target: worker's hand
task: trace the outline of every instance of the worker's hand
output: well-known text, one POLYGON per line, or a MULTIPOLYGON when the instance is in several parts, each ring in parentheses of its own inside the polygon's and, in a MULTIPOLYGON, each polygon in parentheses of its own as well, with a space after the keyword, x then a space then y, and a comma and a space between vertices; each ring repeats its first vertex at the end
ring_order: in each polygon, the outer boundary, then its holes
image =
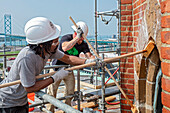
POLYGON ((77 29, 77 37, 80 39, 82 36, 83 32, 81 28, 79 26, 77 29))
POLYGON ((54 82, 64 79, 67 75, 68 76, 69 71, 65 70, 64 71, 64 67, 62 68, 53 75, 52 77, 54 80, 54 82))
POLYGON ((95 62, 95 59, 86 59, 85 64, 86 64, 90 63, 95 62))

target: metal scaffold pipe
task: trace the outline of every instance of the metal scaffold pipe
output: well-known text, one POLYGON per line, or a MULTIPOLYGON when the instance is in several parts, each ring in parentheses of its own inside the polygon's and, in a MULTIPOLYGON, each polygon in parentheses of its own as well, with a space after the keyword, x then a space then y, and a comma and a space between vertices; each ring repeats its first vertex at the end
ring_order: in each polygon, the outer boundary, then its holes
POLYGON ((40 97, 49 102, 60 109, 68 113, 83 113, 79 111, 64 103, 63 103, 57 99, 41 91, 35 93, 38 94, 40 97))
POLYGON ((99 12, 96 14, 99 15, 111 16, 115 16, 119 15, 118 12, 119 14, 119 10, 115 9, 117 10, 111 11, 99 12))

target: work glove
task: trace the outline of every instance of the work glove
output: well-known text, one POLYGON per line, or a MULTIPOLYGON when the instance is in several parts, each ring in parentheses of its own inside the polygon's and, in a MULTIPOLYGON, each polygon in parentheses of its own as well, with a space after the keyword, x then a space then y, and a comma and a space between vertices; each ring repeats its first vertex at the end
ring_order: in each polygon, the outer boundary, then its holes
POLYGON ((86 64, 90 63, 95 62, 95 59, 86 59, 85 64, 86 64))
POLYGON ((77 37, 80 39, 82 37, 83 31, 79 26, 77 29, 77 37))
POLYGON ((96 62, 96 65, 92 66, 90 66, 94 69, 100 68, 102 65, 102 59, 98 58, 99 59, 87 59, 85 62, 85 64, 92 63, 92 62, 96 62))
POLYGON ((65 70, 64 71, 64 67, 62 68, 58 71, 52 76, 51 77, 53 78, 54 82, 61 80, 68 76, 69 71, 65 70))

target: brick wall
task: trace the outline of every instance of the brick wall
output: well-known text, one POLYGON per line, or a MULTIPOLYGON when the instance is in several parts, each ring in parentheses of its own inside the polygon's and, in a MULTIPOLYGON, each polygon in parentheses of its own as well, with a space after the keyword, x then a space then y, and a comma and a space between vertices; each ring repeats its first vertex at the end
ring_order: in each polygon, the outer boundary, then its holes
MULTIPOLYGON (((169 18, 170 14, 170 8, 166 7, 168 6, 170 7, 169 3, 170 4, 168 0, 163 0, 162 4, 160 0, 121 0, 121 55, 135 51, 142 50, 146 46, 150 36, 153 37, 156 42, 158 50, 161 54, 163 60, 162 67, 164 75, 169 76, 170 76, 170 48, 169 50, 170 44, 170 37, 170 30, 168 22, 170 22, 169 18), (162 13, 166 13, 162 15, 162 21, 160 20, 161 16, 161 14, 159 13, 160 9, 160 5, 161 7, 162 13), (162 34, 161 31, 161 27, 162 27, 164 26, 163 30, 162 28, 162 34), (160 39, 162 40, 163 44, 161 43, 160 39), (161 26, 160 28, 160 24, 161 22, 161 26)), ((142 55, 137 55, 139 56, 129 57, 125 59, 121 59, 120 65, 121 77, 121 86, 129 98, 133 101, 135 96, 137 101, 136 101, 139 106, 140 104, 140 111, 145 112, 145 104, 146 100, 147 100, 145 95, 146 91, 146 81, 147 75, 144 76, 144 74, 139 70, 144 67, 145 67, 146 63, 141 64, 142 60, 142 55), (138 80, 136 80, 137 75, 141 74, 142 76, 138 76, 138 80), (137 91, 135 88, 137 85, 137 91), (144 92, 142 93, 139 92, 144 92)), ((123 95, 121 95, 121 111, 122 113, 126 113, 131 112, 130 107, 127 103, 127 102, 123 95)), ((163 84, 165 84, 165 89, 170 89, 167 85, 170 79, 170 78, 166 77, 161 81, 167 81, 163 84)), ((170 109, 165 109, 162 111, 170 111, 170 109)), ((167 90, 166 94, 170 94, 169 90, 168 92, 167 90)), ((142 71, 145 72, 148 70, 144 70, 146 71, 142 71)), ((154 92, 153 90, 151 93, 154 92)))
POLYGON ((162 89, 163 89, 162 93, 161 97, 162 96, 163 109, 163 113, 169 113, 170 111, 170 101, 166 101, 169 100, 170 100, 170 83, 169 85, 170 81, 170 0, 162 0, 161 5, 161 14, 162 12, 161 25, 162 29, 161 36, 162 45, 161 46, 161 54, 162 62, 161 64, 163 76, 162 79, 162 89))
MULTIPOLYGON (((121 0, 121 55, 131 52, 133 52, 133 46, 134 48, 133 41, 134 40, 132 34, 133 36, 132 15, 132 0, 121 0)), ((133 57, 127 57, 129 58, 121 59, 120 67, 121 75, 121 84, 120 84, 122 88, 130 100, 134 101, 134 70, 133 57)), ((131 110, 129 105, 128 105, 126 100, 122 94, 121 97, 121 112, 124 113, 131 113, 131 110)))
MULTIPOLYGON (((170 111, 170 101, 166 101, 170 99, 170 0, 121 0, 121 55, 138 50, 137 45, 139 48, 142 42, 143 44, 143 41, 147 42, 147 38, 151 36, 156 40, 157 47, 160 55, 162 72, 163 73, 162 82, 162 95, 163 113, 169 113, 170 111), (160 10, 159 5, 161 8, 161 13, 160 15, 158 10, 159 8, 160 10), (146 28, 148 32, 144 33, 146 28), (158 27, 161 26, 160 28, 158 27)), ((139 100, 144 100, 140 103, 144 102, 143 107, 145 110, 145 103, 146 97, 142 98, 141 99, 142 95, 140 95, 141 90, 138 90, 137 95, 134 89, 134 76, 139 73, 138 72, 137 68, 140 68, 142 64, 140 64, 141 58, 139 61, 138 57, 132 58, 134 57, 127 57, 129 58, 121 59, 120 65, 121 77, 121 86, 125 92, 128 97, 133 101, 134 99, 134 95, 139 96, 139 100), (134 66, 135 68, 135 73, 134 72, 134 66)), ((127 102, 123 95, 121 95, 121 111, 122 113, 126 113, 131 112, 130 107, 127 103, 127 102)), ((138 86, 144 86, 145 82, 141 84, 142 80, 138 84, 138 86)), ((141 48, 138 49, 142 49, 142 46, 141 48)))

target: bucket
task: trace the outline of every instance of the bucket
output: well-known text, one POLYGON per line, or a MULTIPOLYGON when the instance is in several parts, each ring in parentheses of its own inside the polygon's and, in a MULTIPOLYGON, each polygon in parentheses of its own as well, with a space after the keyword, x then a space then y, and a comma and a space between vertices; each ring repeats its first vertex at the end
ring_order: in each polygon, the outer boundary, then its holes
MULTIPOLYGON (((34 101, 35 99, 35 93, 28 93, 27 96, 30 100, 34 101)), ((30 108, 29 107, 29 112, 33 111, 34 109, 34 107, 30 108)), ((28 102, 29 105, 32 103, 28 102)))

